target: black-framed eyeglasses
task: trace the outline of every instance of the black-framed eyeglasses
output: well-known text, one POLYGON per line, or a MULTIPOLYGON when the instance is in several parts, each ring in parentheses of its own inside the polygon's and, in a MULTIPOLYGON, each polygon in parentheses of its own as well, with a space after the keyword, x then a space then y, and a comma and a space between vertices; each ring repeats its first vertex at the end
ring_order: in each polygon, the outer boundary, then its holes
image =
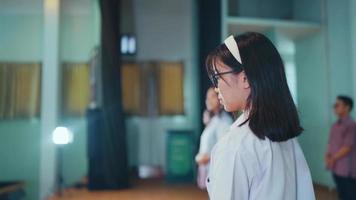
POLYGON ((211 76, 211 80, 213 84, 214 87, 217 88, 218 88, 218 81, 220 77, 220 76, 231 73, 239 73, 244 70, 240 68, 241 69, 234 69, 230 71, 224 72, 216 73, 211 76))

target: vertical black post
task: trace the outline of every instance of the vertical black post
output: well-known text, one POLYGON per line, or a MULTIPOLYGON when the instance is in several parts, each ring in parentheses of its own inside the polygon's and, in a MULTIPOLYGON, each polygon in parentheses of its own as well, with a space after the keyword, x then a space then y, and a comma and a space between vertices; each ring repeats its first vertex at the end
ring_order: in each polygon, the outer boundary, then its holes
POLYGON ((62 197, 63 193, 63 187, 64 183, 63 174, 63 156, 62 148, 64 148, 60 145, 57 145, 57 177, 57 193, 59 197, 62 197))
POLYGON ((127 188, 129 184, 129 179, 127 155, 126 142, 126 135, 125 118, 122 107, 121 86, 120 44, 120 0, 99 0, 101 13, 101 52, 102 96, 102 108, 101 106, 102 126, 101 139, 103 144, 101 146, 102 155, 100 155, 102 162, 101 166, 103 171, 103 182, 102 189, 114 189, 127 188))
POLYGON ((209 52, 218 46, 221 42, 221 21, 222 17, 221 10, 221 0, 198 0, 198 4, 199 30, 198 36, 199 40, 198 39, 199 45, 198 44, 199 50, 198 56, 199 54, 200 78, 200 98, 201 106, 200 110, 201 114, 205 108, 205 95, 207 90, 211 85, 210 81, 207 75, 205 67, 205 60, 209 52))

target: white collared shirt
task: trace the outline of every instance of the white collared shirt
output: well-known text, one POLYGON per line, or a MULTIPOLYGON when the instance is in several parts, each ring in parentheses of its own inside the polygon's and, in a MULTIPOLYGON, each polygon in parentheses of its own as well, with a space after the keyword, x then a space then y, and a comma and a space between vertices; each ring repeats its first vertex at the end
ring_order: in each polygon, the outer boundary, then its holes
POLYGON ((298 143, 297 139, 293 138, 283 142, 273 142, 267 138, 262 140, 255 136, 249 127, 248 122, 241 126, 238 126, 247 119, 246 114, 242 114, 234 123, 230 128, 230 131, 215 146, 212 152, 209 175, 207 179, 207 187, 209 194, 210 200, 314 200, 315 198, 310 172, 302 151, 298 143))

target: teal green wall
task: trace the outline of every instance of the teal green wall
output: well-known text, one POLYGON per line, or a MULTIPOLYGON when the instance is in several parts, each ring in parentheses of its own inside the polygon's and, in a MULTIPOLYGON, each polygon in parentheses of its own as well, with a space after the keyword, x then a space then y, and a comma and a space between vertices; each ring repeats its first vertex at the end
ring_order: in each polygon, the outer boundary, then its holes
MULTIPOLYGON (((27 199, 34 200, 38 200, 39 178, 40 135, 40 121, 36 119, 20 120, 10 120, 0 121, 0 181, 11 181, 18 180, 25 181, 26 187, 27 199)), ((43 17, 39 14, 30 15, 28 14, 21 15, 9 14, 0 14, 0 62, 40 62, 42 55, 42 23, 43 17)))
POLYGON ((0 181, 11 181, 20 180, 25 182, 26 186, 27 199, 36 200, 38 199, 38 189, 39 185, 38 181, 39 175, 40 135, 40 121, 35 119, 33 120, 24 120, 4 121, 0 121, 0 181))
MULTIPOLYGON (((39 182, 40 139, 40 119, 29 119, 27 120, 10 120, 0 121, 0 181, 7 180, 22 180, 26 182, 26 191, 28 200, 38 200, 39 182)), ((38 13, 29 13, 23 14, 16 12, 9 14, 0 13, 0 62, 41 62, 42 58, 43 40, 43 17, 40 10, 38 13)), ((83 10, 78 14, 74 14, 66 12, 61 13, 60 26, 60 62, 88 62, 90 52, 99 42, 99 26, 100 24, 98 8, 95 0, 91 0, 92 5, 87 5, 88 10, 83 10)), ((74 132, 74 142, 65 147, 63 155, 63 172, 66 185, 71 185, 79 180, 86 175, 87 170, 86 149, 86 124, 84 116, 77 118, 69 118, 63 119, 61 124, 69 127, 74 132)), ((72 5, 66 5, 64 8, 73 7, 72 5)), ((64 1, 69 4, 72 1, 64 1)))
POLYGON ((37 62, 41 60, 42 56, 42 29, 43 17, 40 15, 16 15, 14 14, 10 15, 0 14, 0 61, 32 62, 37 62))
MULTIPOLYGON (((324 155, 327 145, 329 134, 329 130, 332 124, 337 119, 334 115, 332 106, 337 95, 341 94, 353 96, 353 73, 351 55, 351 43, 350 14, 349 1, 341 1, 327 0, 325 6, 325 16, 322 21, 322 30, 317 34, 311 37, 304 38, 296 42, 296 59, 297 71, 298 93, 298 105, 300 112, 301 120, 306 132, 300 137, 300 142, 312 173, 313 180, 318 183, 333 187, 334 185, 329 172, 325 169, 324 160, 324 155)), ((309 13, 314 11, 304 7, 303 12, 309 13)))
POLYGON ((327 64, 325 46, 325 37, 321 32, 311 37, 301 40, 296 43, 296 57, 298 92, 298 107, 302 124, 305 130, 299 140, 307 161, 311 170, 312 177, 315 182, 330 186, 334 185, 328 171, 326 171, 323 158, 328 139, 328 137, 330 122, 331 106, 329 102, 329 97, 328 84, 329 86, 327 64))
MULTIPOLYGON (((172 29, 167 29, 167 26, 178 23, 182 25, 179 34, 184 39, 175 43, 176 49, 172 51, 161 51, 157 45, 157 51, 151 49, 152 45, 146 43, 152 41, 141 28, 138 36, 147 38, 140 41, 140 48, 144 48, 146 52, 139 55, 145 59, 182 60, 186 63, 186 78, 185 87, 187 117, 183 116, 173 117, 162 117, 151 120, 143 119, 134 119, 128 120, 128 143, 130 164, 134 166, 138 164, 157 164, 165 166, 165 132, 169 129, 183 129, 187 128, 196 130, 200 125, 199 119, 200 115, 196 112, 199 105, 197 101, 197 81, 196 53, 193 48, 197 48, 194 42, 196 26, 191 19, 194 13, 193 2, 187 1, 183 2, 177 1, 172 6, 168 3, 157 1, 156 4, 164 3, 163 8, 174 9, 177 4, 184 13, 165 13, 166 18, 156 21, 157 6, 152 4, 148 10, 151 22, 156 28, 164 33, 168 31, 168 35, 172 35, 172 42, 178 33, 171 34, 172 29), (147 144, 147 127, 151 127, 150 132, 154 139, 152 144, 147 144), (148 151, 159 155, 154 157, 147 156, 148 151), (154 56, 145 56, 150 52, 155 52, 154 56), (149 125, 153 121, 154 127, 149 125), (139 128, 137 124, 143 124, 139 128)), ((77 3, 70 1, 62 1, 68 5, 61 5, 61 9, 66 9, 61 13, 60 24, 60 47, 59 54, 60 62, 86 62, 93 47, 100 42, 100 23, 97 0, 91 0, 92 5, 76 9, 77 3)), ((0 61, 42 62, 43 36, 43 17, 40 10, 37 14, 26 14, 1 15, 0 20, 0 61)), ((63 172, 66 185, 70 185, 79 180, 87 173, 86 146, 86 126, 84 118, 62 119, 61 125, 67 126, 74 131, 74 142, 65 147, 63 157, 63 172)), ((40 122, 37 119, 37 131, 32 134, 37 144, 32 146, 22 146, 20 152, 33 152, 35 148, 38 153, 31 157, 37 159, 36 164, 31 171, 23 171, 29 194, 28 199, 37 199, 39 170, 39 166, 40 122)), ((16 138, 1 137, 2 141, 13 139, 22 140, 25 130, 31 130, 32 122, 28 121, 15 120, 1 122, 0 134, 12 128, 19 128, 16 138), (12 125, 21 123, 21 126, 12 125)), ((151 27, 144 21, 146 16, 136 12, 130 23, 123 24, 123 30, 135 31, 136 23, 145 25, 140 27, 151 27), (138 17, 140 22, 134 20, 138 17)), ((14 163, 21 162, 22 158, 13 157, 9 162, 7 174, 12 175, 17 171, 12 171, 14 163)), ((2 152, 11 152, 10 146, 2 146, 2 152)), ((6 155, 0 154, 0 160, 6 155)), ((140 4, 139 8, 146 8, 140 4)))
MULTIPOLYGON (((1 162, 0 167, 0 181, 11 181, 18 180, 25 181, 26 187, 27 199, 32 200, 38 200, 39 174, 40 139, 40 121, 37 119, 32 119, 30 120, 10 120, 0 121, 0 158, 1 162)), ((63 170, 64 180, 66 185, 71 185, 84 177, 87 171, 86 148, 86 121, 82 118, 73 118, 64 120, 63 121, 62 125, 66 126, 72 130, 74 135, 74 141, 63 149, 63 170)))
MULTIPOLYGON (((330 80, 330 101, 333 102, 338 94, 342 94, 352 96, 352 80, 353 76, 351 62, 351 42, 350 15, 350 11, 349 7, 350 5, 348 0, 339 2, 334 0, 328 0, 327 9, 327 29, 328 55, 328 63, 330 80)), ((335 120, 334 116, 332 119, 335 120)))
POLYGON ((87 153, 86 149, 87 141, 87 127, 85 118, 68 118, 63 121, 62 125, 68 127, 73 133, 74 138, 73 143, 67 145, 63 150, 63 172, 65 185, 69 186, 76 182, 80 181, 87 173, 87 153))
POLYGON ((89 59, 90 53, 94 47, 94 46, 98 44, 98 40, 95 36, 95 32, 93 26, 93 21, 91 17, 86 15, 64 15, 61 17, 60 36, 60 60, 63 62, 87 62, 89 59))
POLYGON ((134 117, 129 119, 127 125, 128 129, 127 133, 130 165, 134 166, 141 165, 152 165, 161 166, 165 171, 166 167, 166 134, 168 130, 192 130, 197 137, 200 124, 201 115, 199 112, 199 103, 198 70, 197 60, 196 49, 196 24, 194 17, 196 13, 194 1, 186 0, 176 0, 172 1, 160 0, 144 1, 146 0, 133 0, 134 16, 134 30, 137 37, 138 49, 136 57, 137 61, 150 61, 154 60, 173 61, 182 61, 184 64, 184 103, 185 111, 184 115, 176 116, 164 116, 134 117))
MULTIPOLYGON (((89 60, 91 51, 100 43, 100 14, 97 0, 89 0, 90 4, 83 8, 82 5, 71 1, 66 1, 66 5, 62 5, 60 28, 60 62, 88 62, 89 60)), ((65 118, 61 120, 61 125, 65 126, 72 130, 74 135, 74 141, 63 149, 64 150, 63 157, 63 172, 65 184, 68 186, 81 180, 87 173, 87 167, 88 169, 86 152, 87 144, 87 133, 85 116, 81 117, 71 118, 65 118)))

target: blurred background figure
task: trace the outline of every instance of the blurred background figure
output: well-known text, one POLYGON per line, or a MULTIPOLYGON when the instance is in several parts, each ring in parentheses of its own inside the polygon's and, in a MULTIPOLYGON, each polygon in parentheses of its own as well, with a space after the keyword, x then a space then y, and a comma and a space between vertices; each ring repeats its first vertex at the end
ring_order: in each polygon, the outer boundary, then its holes
POLYGON ((217 93, 215 92, 213 86, 207 90, 205 103, 206 105, 206 109, 203 114, 203 121, 205 128, 200 138, 200 146, 199 151, 195 158, 198 165, 198 175, 197 180, 198 186, 202 189, 206 189, 206 185, 205 182, 208 174, 210 158, 210 154, 214 146, 221 137, 227 132, 229 127, 233 123, 232 119, 230 115, 224 111, 222 106, 219 102, 217 93))
POLYGON ((338 119, 332 126, 330 132, 328 147, 325 157, 325 162, 328 169, 332 172, 338 193, 340 199, 345 200, 351 200, 356 199, 356 149, 355 145, 356 131, 355 123, 350 114, 352 110, 353 106, 353 101, 350 97, 344 96, 338 96, 334 105, 334 111, 338 119))

